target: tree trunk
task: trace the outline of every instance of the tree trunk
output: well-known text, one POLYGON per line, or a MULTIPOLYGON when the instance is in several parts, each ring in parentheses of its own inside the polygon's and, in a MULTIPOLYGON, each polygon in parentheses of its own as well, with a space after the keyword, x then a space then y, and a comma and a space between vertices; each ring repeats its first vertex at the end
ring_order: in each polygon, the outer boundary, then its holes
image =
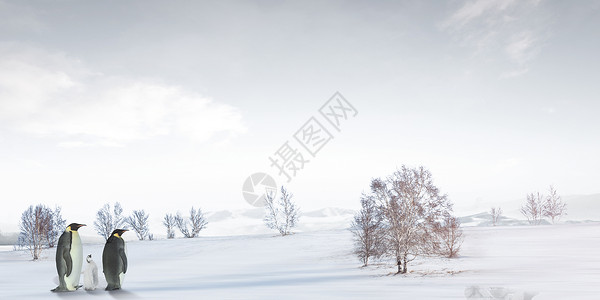
POLYGON ((407 272, 407 259, 405 255, 403 258, 403 265, 402 274, 408 273, 407 272))
POLYGON ((401 260, 399 257, 397 260, 397 274, 403 273, 402 272, 402 265, 401 260))

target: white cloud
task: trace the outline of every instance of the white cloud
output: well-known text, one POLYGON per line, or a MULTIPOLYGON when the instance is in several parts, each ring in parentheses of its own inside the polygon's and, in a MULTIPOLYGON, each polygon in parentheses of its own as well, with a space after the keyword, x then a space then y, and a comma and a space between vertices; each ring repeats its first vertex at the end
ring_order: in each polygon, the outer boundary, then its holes
POLYGON ((461 46, 472 49, 474 58, 486 61, 495 60, 509 67, 508 71, 502 71, 500 78, 506 78, 522 76, 530 70, 530 63, 540 51, 543 33, 546 29, 547 21, 539 5, 539 1, 489 0, 477 0, 466 2, 450 14, 448 18, 441 24, 441 28, 449 33, 458 41, 461 46))
POLYGON ((475 1, 471 1, 466 3, 460 8, 446 21, 445 25, 446 27, 455 26, 462 26, 478 18, 486 15, 492 13, 497 13, 505 10, 516 2, 513 0, 477 0, 475 1))
POLYGON ((229 136, 245 132, 241 114, 238 109, 230 105, 216 102, 211 99, 177 86, 170 85, 159 82, 103 75, 90 71, 81 63, 62 54, 50 53, 34 49, 21 49, 14 45, 2 45, 0 49, 0 121, 3 126, 38 136, 58 138, 60 147, 100 146, 119 146, 131 141, 169 135, 201 141, 206 141, 217 134, 229 136))
POLYGON ((536 43, 534 38, 530 32, 524 32, 519 34, 514 35, 508 43, 505 48, 506 53, 508 54, 509 58, 519 64, 522 64, 526 62, 531 59, 534 55, 536 43))

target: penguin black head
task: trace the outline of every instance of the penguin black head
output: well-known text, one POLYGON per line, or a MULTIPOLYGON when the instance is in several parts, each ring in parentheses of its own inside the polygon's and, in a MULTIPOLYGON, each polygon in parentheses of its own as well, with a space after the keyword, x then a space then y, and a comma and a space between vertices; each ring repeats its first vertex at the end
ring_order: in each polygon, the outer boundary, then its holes
POLYGON ((85 226, 86 226, 85 224, 71 223, 67 228, 68 231, 77 231, 80 227, 85 226))
POLYGON ((124 232, 129 231, 126 229, 115 229, 112 233, 111 235, 116 236, 120 238, 124 232))

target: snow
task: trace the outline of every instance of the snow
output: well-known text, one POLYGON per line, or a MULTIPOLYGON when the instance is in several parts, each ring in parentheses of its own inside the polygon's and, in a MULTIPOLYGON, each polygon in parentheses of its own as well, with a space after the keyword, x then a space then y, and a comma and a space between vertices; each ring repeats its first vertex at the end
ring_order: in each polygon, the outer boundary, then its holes
MULTIPOLYGON (((383 260, 363 269, 352 253, 352 237, 350 231, 342 229, 300 233, 284 237, 266 234, 231 236, 205 236, 194 239, 183 239, 128 242, 129 270, 122 291, 106 292, 102 289, 106 283, 100 273, 100 288, 92 292, 81 290, 65 294, 53 294, 49 290, 55 287, 54 250, 47 250, 40 261, 31 261, 26 252, 0 251, 0 299, 41 299, 64 297, 74 299, 143 299, 199 299, 382 299, 386 298, 421 299, 465 299, 465 289, 477 286, 484 292, 511 292, 513 298, 526 292, 538 292, 534 299, 597 299, 600 292, 600 259, 596 256, 600 245, 600 222, 545 226, 465 227, 465 240, 461 257, 457 259, 433 258, 418 259, 409 266, 410 274, 393 276, 394 267, 383 260)), ((102 243, 87 244, 84 239, 84 254, 91 254, 101 268, 102 243)))

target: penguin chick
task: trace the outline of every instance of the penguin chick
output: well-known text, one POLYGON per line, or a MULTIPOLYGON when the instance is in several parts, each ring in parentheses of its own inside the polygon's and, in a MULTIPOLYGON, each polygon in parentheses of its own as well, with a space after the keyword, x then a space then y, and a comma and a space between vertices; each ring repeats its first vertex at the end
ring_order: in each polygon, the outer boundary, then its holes
POLYGON ((71 223, 66 229, 60 237, 57 245, 56 254, 56 266, 60 285, 51 291, 58 292, 73 291, 80 287, 79 284, 83 260, 83 254, 80 236, 79 237, 78 229, 83 226, 87 226, 85 224, 71 223))
POLYGON ((127 229, 115 229, 107 241, 104 248, 102 259, 104 275, 108 284, 105 290, 116 290, 121 288, 125 274, 128 266, 125 245, 122 235, 127 229))
POLYGON ((95 290, 98 284, 98 269, 96 264, 93 260, 91 254, 86 257, 87 264, 86 268, 84 272, 84 289, 88 291, 92 291, 95 290))

